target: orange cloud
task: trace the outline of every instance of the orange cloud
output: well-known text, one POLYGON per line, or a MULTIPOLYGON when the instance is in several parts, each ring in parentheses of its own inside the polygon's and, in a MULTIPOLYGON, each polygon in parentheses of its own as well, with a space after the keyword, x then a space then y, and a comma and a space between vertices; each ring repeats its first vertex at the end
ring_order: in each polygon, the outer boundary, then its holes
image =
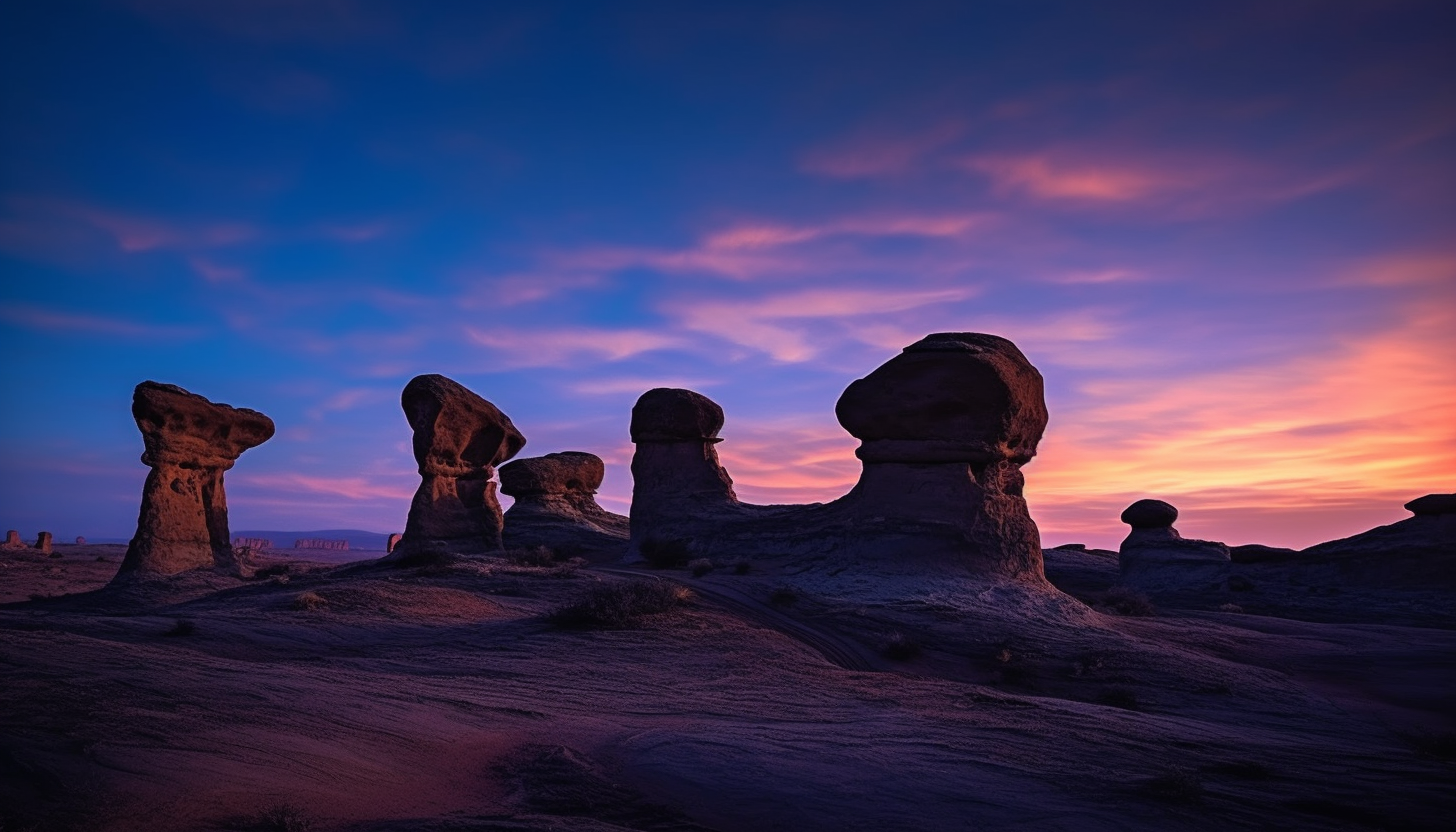
POLYGON ((988 175, 997 191, 1006 192, 1023 192, 1038 198, 1104 201, 1126 201, 1189 186, 1190 181, 1167 173, 1115 164, 1075 163, 1059 160, 1043 155, 987 155, 968 158, 961 163, 967 168, 988 175))

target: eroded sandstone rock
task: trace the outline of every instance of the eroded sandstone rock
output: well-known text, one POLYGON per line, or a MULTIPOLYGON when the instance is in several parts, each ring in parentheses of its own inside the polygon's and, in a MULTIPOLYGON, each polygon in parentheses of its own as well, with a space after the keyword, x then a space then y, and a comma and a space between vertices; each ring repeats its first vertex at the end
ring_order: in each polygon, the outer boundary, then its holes
POLYGON ((1119 549, 1120 582, 1157 598, 1195 598, 1199 596, 1215 597, 1226 590, 1231 561, 1230 548, 1219 542, 1183 538, 1173 525, 1178 516, 1177 509, 1164 501, 1145 499, 1134 503, 1122 512, 1121 519, 1133 528, 1119 549))
POLYGON ((28 548, 22 539, 18 530, 8 530, 5 542, 1 547, 8 550, 28 548))
POLYGON ((402 539, 402 535, 398 533, 391 533, 388 537, 386 543, 386 553, 393 553, 402 539))
POLYGON ((33 548, 47 554, 53 552, 53 536, 51 532, 45 531, 38 532, 37 540, 33 548))
POLYGON ((216 567, 234 571, 238 568, 230 542, 223 477, 243 452, 266 441, 275 433, 273 421, 260 412, 217 403, 173 385, 145 381, 135 387, 132 410, 146 447, 140 460, 151 468, 144 486, 137 529, 118 574, 140 573, 171 574, 192 569, 216 567))
POLYGON ((451 379, 432 373, 412 379, 403 390, 401 404, 413 432, 413 448, 422 480, 410 507, 405 532, 394 553, 401 556, 433 548, 464 554, 501 550, 502 513, 493 480, 496 465, 516 455, 527 441, 506 415, 489 402, 451 379))
POLYGON ((1435 516, 1456 514, 1456 494, 1429 494, 1412 500, 1403 506, 1417 516, 1435 516))
POLYGON ((564 556, 589 556, 595 554, 621 554, 629 536, 629 518, 604 510, 596 501, 595 495, 605 476, 605 466, 600 458, 590 453, 567 451, 511 461, 499 469, 501 491, 515 499, 512 507, 504 513, 503 541, 508 548, 526 548, 544 546, 564 556))

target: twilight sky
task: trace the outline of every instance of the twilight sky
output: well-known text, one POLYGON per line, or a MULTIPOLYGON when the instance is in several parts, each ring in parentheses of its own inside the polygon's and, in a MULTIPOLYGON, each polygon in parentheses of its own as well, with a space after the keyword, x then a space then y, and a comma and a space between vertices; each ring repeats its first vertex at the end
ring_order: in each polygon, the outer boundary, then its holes
POLYGON ((1046 377, 1051 426, 1027 474, 1027 497, 1047 545, 1078 541, 1115 548, 1121 508, 1146 495, 1175 503, 1184 535, 1300 547, 1406 517, 1401 502, 1456 484, 1456 4, 1431 2, 540 3, 424 3, 357 0, 8 2, 0 13, 0 381, 8 401, 0 418, 0 527, 124 538, 133 532, 145 468, 129 408, 132 386, 148 378, 271 415, 279 431, 226 475, 233 528, 401 530, 417 479, 398 393, 413 374, 443 372, 500 406, 529 438, 523 455, 587 449, 609 462, 601 503, 625 514, 630 494, 628 414, 635 397, 652 386, 690 386, 726 408, 721 454, 745 501, 808 502, 842 495, 860 468, 832 407, 845 386, 929 331, 975 330, 1011 337, 1046 377))

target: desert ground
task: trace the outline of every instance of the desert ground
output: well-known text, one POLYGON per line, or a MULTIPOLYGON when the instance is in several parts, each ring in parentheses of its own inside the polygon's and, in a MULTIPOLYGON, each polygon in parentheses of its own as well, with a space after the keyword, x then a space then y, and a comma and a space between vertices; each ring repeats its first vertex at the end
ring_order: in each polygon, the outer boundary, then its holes
POLYGON ((32 550, 0 553, 0 820, 12 830, 481 830, 1442 829, 1456 812, 1456 610, 1449 587, 1387 557, 1384 586, 1351 581, 1349 567, 1293 568, 1288 559, 1235 564, 1230 597, 1176 607, 1150 607, 1117 593, 1117 553, 1069 548, 1045 550, 1046 573, 1060 594, 914 575, 829 575, 774 556, 664 569, 555 560, 542 551, 333 564, 260 556, 250 579, 196 571, 108 588, 125 546, 57 545, 51 557, 32 550), (599 622, 558 615, 586 592, 647 582, 662 603, 599 622))

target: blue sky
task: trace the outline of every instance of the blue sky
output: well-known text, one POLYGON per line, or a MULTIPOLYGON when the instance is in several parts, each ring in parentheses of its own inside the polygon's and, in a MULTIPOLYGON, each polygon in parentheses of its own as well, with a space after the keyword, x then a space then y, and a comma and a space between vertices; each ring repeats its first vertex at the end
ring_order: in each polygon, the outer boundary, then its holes
POLYGON ((1456 412, 1456 174, 1456 9, 1445 3, 619 3, 527 4, 130 0, 122 2, 7 4, 0 27, 0 257, 4 408, 0 522, 29 534, 129 536, 145 471, 128 405, 134 384, 150 378, 271 415, 279 435, 245 455, 227 478, 233 527, 401 529, 416 476, 397 394, 415 373, 444 372, 502 407, 529 438, 524 455, 587 449, 609 461, 602 504, 625 513, 630 490, 627 414, 638 393, 657 385, 693 387, 726 407, 723 456, 743 498, 763 503, 832 499, 853 484, 859 466, 832 409, 843 387, 928 331, 981 330, 1013 338, 1047 377, 1052 422, 1039 458, 1026 468, 1028 500, 1048 542, 1116 543, 1120 508, 1146 495, 1178 504, 1185 535, 1301 546, 1401 518, 1405 499, 1454 488, 1456 412))

